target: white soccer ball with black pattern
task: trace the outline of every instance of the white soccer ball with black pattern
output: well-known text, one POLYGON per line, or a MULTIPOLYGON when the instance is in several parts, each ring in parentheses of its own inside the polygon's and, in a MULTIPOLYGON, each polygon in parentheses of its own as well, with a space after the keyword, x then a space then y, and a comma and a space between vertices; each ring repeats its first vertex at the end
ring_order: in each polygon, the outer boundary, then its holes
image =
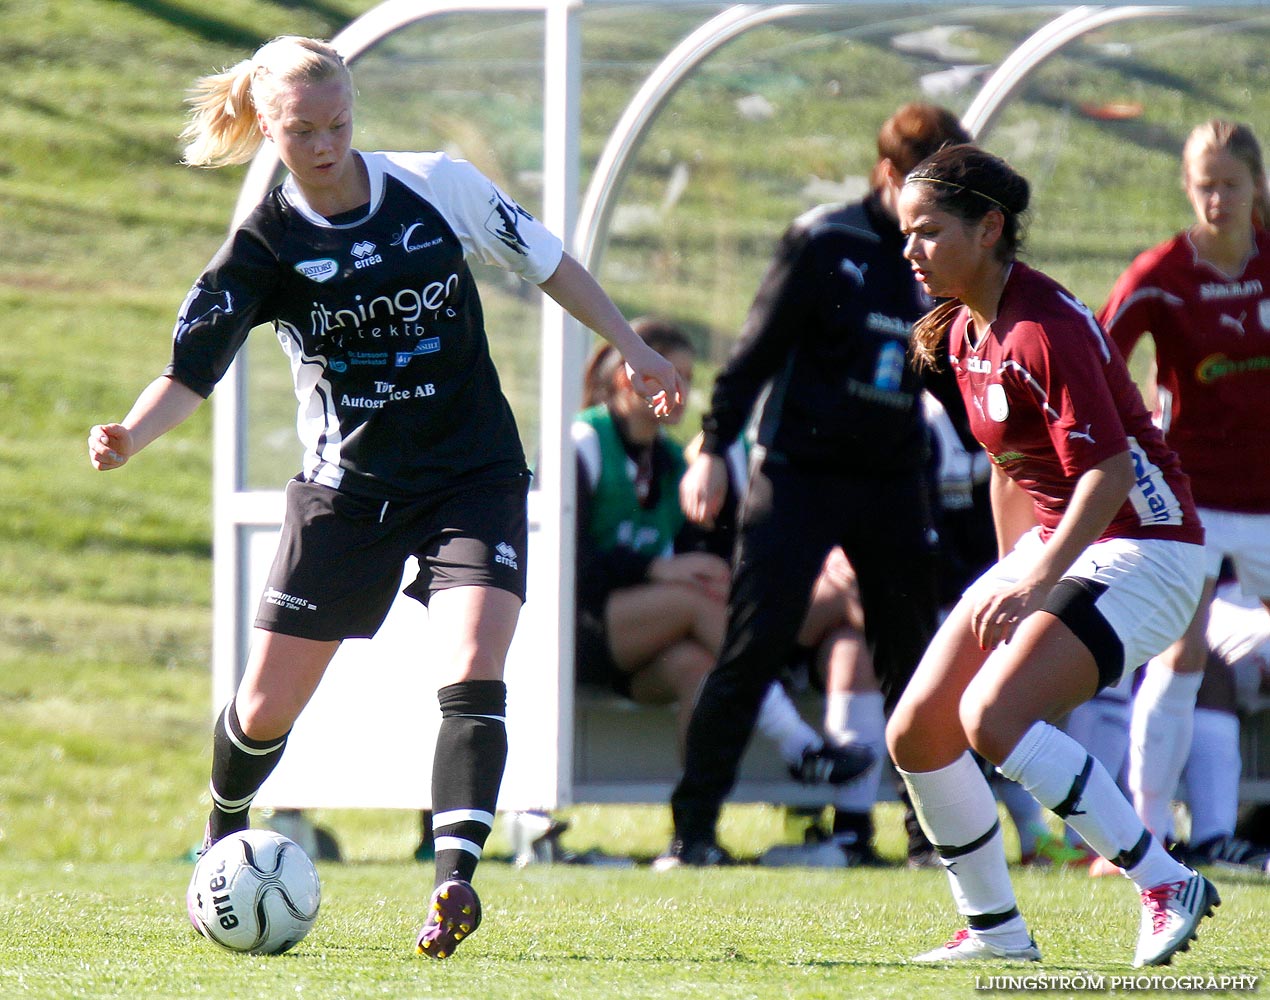
POLYGON ((314 863, 295 842, 271 830, 251 829, 222 838, 199 858, 187 892, 187 908, 191 922, 203 936, 229 950, 253 954, 280 954, 295 946, 306 936, 316 919, 320 904, 320 883, 314 863))

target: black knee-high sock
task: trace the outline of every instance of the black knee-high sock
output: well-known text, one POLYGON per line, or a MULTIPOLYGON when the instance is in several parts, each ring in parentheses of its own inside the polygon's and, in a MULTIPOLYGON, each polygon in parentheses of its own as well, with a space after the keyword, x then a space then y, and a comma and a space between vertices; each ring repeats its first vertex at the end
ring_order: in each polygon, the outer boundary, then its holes
POLYGON ((507 755, 506 716, 506 685, 501 681, 471 680, 446 686, 437 691, 442 717, 435 750, 432 783, 432 802, 437 884, 452 878, 471 881, 491 828, 507 755))
POLYGON ((213 804, 209 819, 209 833, 212 842, 249 826, 249 808, 256 793, 280 760, 287 741, 287 734, 269 741, 255 740, 245 736, 232 698, 217 720, 214 731, 212 768, 210 790, 213 804))

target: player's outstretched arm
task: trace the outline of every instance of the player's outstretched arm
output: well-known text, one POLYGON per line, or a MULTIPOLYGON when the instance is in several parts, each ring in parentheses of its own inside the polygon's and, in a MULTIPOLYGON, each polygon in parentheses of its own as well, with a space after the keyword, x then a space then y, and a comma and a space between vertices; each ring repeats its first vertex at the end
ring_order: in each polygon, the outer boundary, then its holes
POLYGON ((579 321, 603 337, 617 349, 627 364, 628 375, 635 390, 645 396, 660 416, 672 415, 682 408, 686 394, 673 365, 650 347, 641 339, 591 274, 577 261, 566 253, 554 273, 538 286, 579 321))
POLYGON ((150 443, 188 418, 198 407, 204 398, 176 380, 162 375, 144 389, 128 414, 121 423, 111 423, 93 426, 88 437, 89 460, 96 470, 105 471, 118 468, 150 443))

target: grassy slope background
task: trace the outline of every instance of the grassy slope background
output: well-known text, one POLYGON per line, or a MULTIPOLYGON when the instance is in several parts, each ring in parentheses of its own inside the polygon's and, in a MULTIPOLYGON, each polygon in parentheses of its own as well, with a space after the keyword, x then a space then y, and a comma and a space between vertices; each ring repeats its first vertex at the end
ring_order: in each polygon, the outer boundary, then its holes
MULTIPOLYGON (((208 748, 210 599, 210 419, 205 409, 122 474, 92 475, 83 457, 88 425, 121 415, 166 360, 172 316, 190 281, 221 241, 242 173, 192 171, 177 165, 182 90, 199 72, 236 61, 267 37, 288 31, 328 36, 371 4, 349 0, 0 0, 0 317, 0 857, 0 997, 181 996, 560 996, 803 996, 968 995, 971 977, 895 967, 894 958, 928 946, 952 927, 942 876, 855 872, 809 877, 754 870, 659 879, 642 872, 483 870, 493 924, 463 951, 481 961, 420 969, 404 948, 428 874, 407 860, 417 838, 414 817, 398 813, 330 814, 352 864, 323 871, 328 896, 321 930, 295 955, 276 961, 236 959, 189 943, 182 929, 183 855, 201 831, 208 748)), ((674 307, 665 289, 683 285, 682 310, 701 333, 735 329, 778 228, 804 204, 802 186, 775 183, 801 142, 813 172, 829 175, 840 156, 868 166, 868 143, 831 140, 832 112, 786 122, 809 132, 727 171, 712 159, 755 144, 745 125, 706 135, 709 112, 758 87, 778 96, 805 86, 741 51, 737 61, 683 94, 673 121, 691 130, 658 143, 632 191, 655 205, 678 161, 706 182, 684 199, 684 215, 659 226, 660 244, 636 223, 609 250, 616 289, 627 310, 674 307), (701 286, 701 242, 735 289, 701 286), (738 175, 759 193, 738 195, 738 175)), ((1047 970, 1120 972, 1136 925, 1124 885, 1026 872, 1019 887, 1034 908, 1057 905, 1046 932, 1047 970), (1114 961, 1088 964, 1110 938, 1114 961)), ((664 806, 572 810, 571 845, 652 854, 667 836, 664 806)), ((1222 922, 1185 970, 1256 971, 1265 956, 1232 929, 1264 912, 1264 886, 1230 884, 1222 922)), ((1063 230, 1048 253, 1093 302, 1103 290, 1079 269, 1100 255, 1117 262, 1182 222, 1175 204, 1126 233, 1089 230, 1096 251, 1081 252, 1063 230)), ((588 91, 590 121, 609 121, 663 44, 614 14, 599 33, 616 54, 610 91, 588 91)), ((775 810, 730 810, 722 835, 741 850, 756 851, 784 834, 775 810)), ((1039 127, 1083 130, 1060 105, 1071 65, 1051 67, 1033 108, 1039 127)), ((879 46, 857 50, 872 86, 860 120, 879 121, 898 98, 880 79, 893 68, 879 46)), ((1115 154, 1167 163, 1183 127, 1140 124, 1145 140, 1115 154)), ((1161 111, 1187 122, 1221 84, 1161 111)), ((808 59, 816 92, 833 93, 831 73, 808 59)), ((895 822, 884 822, 883 850, 899 855, 895 822)), ((1021 156, 1019 122, 1007 121, 1001 134, 1021 156)), ((1129 86, 1174 87, 1143 71, 1129 86)), ((1050 186, 1052 192, 1080 188, 1079 176, 1050 186)), ((1241 71, 1237 45, 1227 61, 1241 71)))

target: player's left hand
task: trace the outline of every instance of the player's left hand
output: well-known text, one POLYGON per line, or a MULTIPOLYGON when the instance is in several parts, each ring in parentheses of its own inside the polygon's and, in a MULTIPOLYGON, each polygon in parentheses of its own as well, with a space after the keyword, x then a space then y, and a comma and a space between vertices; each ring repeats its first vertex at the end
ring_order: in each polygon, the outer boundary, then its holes
POLYGON ((674 366, 658 353, 649 349, 647 358, 626 359, 626 373, 634 390, 643 396, 658 417, 665 418, 676 416, 682 411, 686 396, 686 391, 674 366))

